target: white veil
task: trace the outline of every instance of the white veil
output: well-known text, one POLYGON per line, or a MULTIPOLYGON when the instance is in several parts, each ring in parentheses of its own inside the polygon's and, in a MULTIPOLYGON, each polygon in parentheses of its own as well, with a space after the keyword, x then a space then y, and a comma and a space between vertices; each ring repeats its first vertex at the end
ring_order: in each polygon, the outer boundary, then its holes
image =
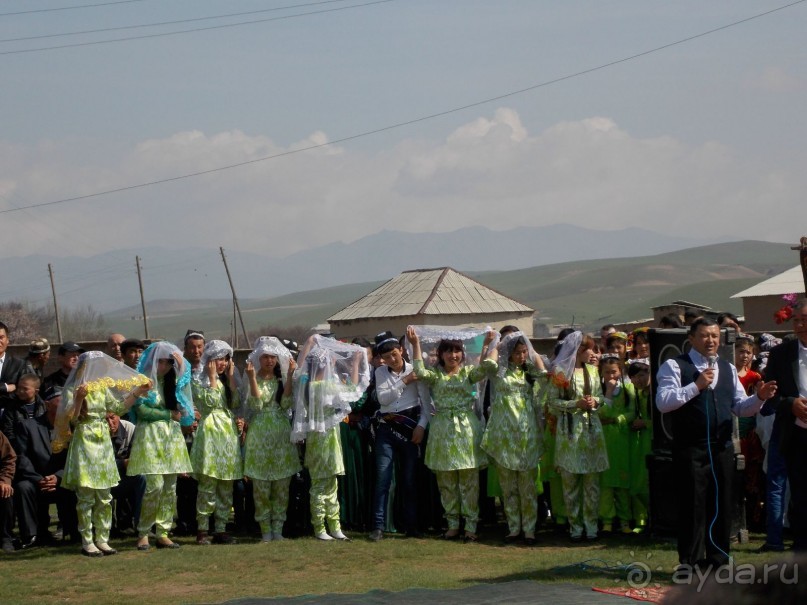
POLYGON ((109 391, 115 399, 122 400, 134 389, 149 382, 149 378, 100 351, 90 351, 80 354, 76 367, 72 369, 63 387, 62 394, 56 416, 54 437, 52 446, 54 452, 60 452, 70 440, 70 418, 74 413, 75 388, 85 384, 89 393, 109 391))
POLYGON ((522 331, 517 331, 506 334, 496 346, 496 340, 490 344, 490 348, 497 346, 499 352, 498 365, 498 371, 497 373, 500 378, 504 378, 509 365, 509 359, 515 348, 520 342, 526 344, 528 355, 528 361, 535 363, 535 359, 538 357, 528 337, 522 331))
MULTIPOLYGON (((426 354, 427 349, 438 346, 441 340, 457 340, 462 343, 466 358, 464 364, 477 365, 482 352, 482 345, 485 335, 492 328, 460 327, 426 325, 422 326, 412 326, 420 339, 422 354, 426 354)), ((412 346, 407 338, 406 343, 407 353, 414 363, 412 346)))
POLYGON ((365 348, 314 334, 307 342, 298 356, 298 366, 294 376, 295 384, 294 394, 295 402, 291 436, 292 443, 303 440, 309 432, 326 432, 344 419, 351 411, 350 404, 361 398, 370 383, 370 371, 365 348))

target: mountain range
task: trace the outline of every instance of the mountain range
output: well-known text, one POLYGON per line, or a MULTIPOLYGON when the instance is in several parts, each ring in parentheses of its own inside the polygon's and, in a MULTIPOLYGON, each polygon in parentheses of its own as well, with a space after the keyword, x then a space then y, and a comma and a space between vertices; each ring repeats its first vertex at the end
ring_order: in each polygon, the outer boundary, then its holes
MULTIPOLYGON (((225 253, 236 292, 240 299, 266 299, 296 292, 389 279, 403 270, 447 266, 466 272, 504 271, 598 258, 618 258, 665 253, 720 242, 684 238, 636 228, 611 231, 588 229, 566 224, 544 227, 518 227, 505 231, 495 231, 482 227, 465 228, 446 233, 408 233, 400 231, 382 231, 349 243, 338 242, 294 253, 282 258, 272 258, 259 254, 227 249, 225 253)), ((0 301, 27 300, 43 306, 52 300, 48 264, 52 266, 59 305, 65 307, 90 305, 104 313, 140 304, 135 257, 140 256, 144 294, 147 301, 175 299, 206 305, 209 300, 230 300, 232 296, 219 249, 213 248, 167 246, 162 248, 122 249, 86 257, 69 255, 69 250, 0 259, 0 301)))

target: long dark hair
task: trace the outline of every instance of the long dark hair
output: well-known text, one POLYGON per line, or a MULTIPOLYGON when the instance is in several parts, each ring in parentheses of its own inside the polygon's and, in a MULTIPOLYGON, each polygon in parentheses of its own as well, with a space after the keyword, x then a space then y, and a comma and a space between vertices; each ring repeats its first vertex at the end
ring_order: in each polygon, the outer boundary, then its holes
POLYGON ((172 366, 170 370, 163 376, 163 396, 166 409, 175 411, 180 409, 180 405, 176 395, 177 376, 175 368, 172 366))
MULTIPOLYGON (((218 380, 222 383, 224 387, 225 397, 225 401, 228 407, 232 404, 232 391, 229 382, 229 378, 226 373, 226 366, 225 368, 225 372, 218 375, 218 380)), ((228 354, 225 358, 229 364, 230 363, 233 362, 228 354)))

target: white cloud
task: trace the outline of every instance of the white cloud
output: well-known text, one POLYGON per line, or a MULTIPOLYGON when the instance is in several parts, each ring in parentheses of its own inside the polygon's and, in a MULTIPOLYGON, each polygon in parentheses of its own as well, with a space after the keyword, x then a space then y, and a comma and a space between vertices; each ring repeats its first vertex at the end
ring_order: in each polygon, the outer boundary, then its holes
MULTIPOLYGON (((643 227, 675 234, 698 236, 736 234, 738 238, 797 239, 803 226, 785 219, 801 213, 801 193, 807 185, 799 157, 789 166, 767 166, 764 158, 743 157, 718 141, 693 147, 668 136, 642 139, 632 136, 607 116, 558 123, 542 132, 530 134, 513 109, 500 108, 489 117, 479 117, 457 128, 441 141, 406 140, 383 152, 370 154, 343 146, 328 146, 189 179, 66 204, 4 215, 4 256, 31 254, 49 248, 56 251, 68 239, 78 254, 120 247, 201 245, 261 252, 276 256, 338 240, 350 241, 382 229, 444 231, 475 224, 501 229, 519 225, 542 225, 566 222, 593 228, 643 227), (757 212, 764 207, 776 212, 757 212)), ((235 164, 328 142, 327 134, 319 131, 285 148, 268 137, 234 130, 210 135, 197 131, 180 132, 166 138, 145 140, 123 154, 112 145, 45 142, 33 149, 0 142, 0 208, 55 200, 235 164)))
POLYGON ((746 80, 746 85, 750 88, 778 94, 798 92, 807 89, 807 81, 794 75, 781 66, 769 66, 760 72, 750 75, 746 80))

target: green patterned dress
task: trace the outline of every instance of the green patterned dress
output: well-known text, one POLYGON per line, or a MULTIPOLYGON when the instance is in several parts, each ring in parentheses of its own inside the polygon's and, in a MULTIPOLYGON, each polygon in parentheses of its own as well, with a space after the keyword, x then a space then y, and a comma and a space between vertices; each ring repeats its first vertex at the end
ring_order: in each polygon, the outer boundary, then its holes
MULTIPOLYGON (((538 467, 542 449, 542 436, 539 430, 539 417, 540 411, 533 395, 533 386, 527 380, 527 373, 520 367, 508 367, 504 377, 497 377, 498 363, 491 359, 487 359, 479 366, 492 377, 493 401, 491 402, 490 417, 482 439, 481 447, 500 467, 517 471, 524 471, 534 469, 538 467)), ((546 373, 530 363, 528 370, 531 377, 538 379, 546 373)))
POLYGON ((608 468, 608 458, 602 426, 597 411, 590 412, 579 409, 575 403, 584 395, 584 371, 588 372, 592 395, 598 402, 602 403, 602 392, 596 367, 586 365, 584 370, 576 367, 569 392, 564 392, 550 379, 548 397, 549 405, 557 419, 557 425, 554 464, 569 473, 580 474, 599 473, 608 468))
MULTIPOLYGON (((194 402, 201 415, 191 451, 190 458, 195 476, 203 475, 221 480, 237 480, 243 477, 242 460, 240 450, 238 431, 234 414, 227 405, 224 384, 219 380, 215 388, 205 387, 198 382, 193 382, 193 392, 194 402)), ((237 400, 237 394, 233 392, 233 397, 237 400)))
MULTIPOLYGON (((308 432, 305 439, 305 452, 304 463, 312 479, 321 479, 332 476, 345 474, 345 468, 340 433, 340 422, 323 433, 314 431, 308 432)), ((341 392, 344 388, 329 381, 312 381, 308 387, 312 397, 325 398, 341 392)))
MULTIPOLYGON (((75 424, 70 443, 62 483, 63 487, 74 490, 80 486, 94 489, 105 489, 117 486, 120 481, 106 417, 107 412, 123 413, 125 409, 123 403, 115 399, 108 390, 88 393, 84 400, 87 410, 85 416, 75 424)), ((65 396, 72 399, 74 392, 68 391, 65 396)))
POLYGON ((191 473, 192 469, 185 441, 179 423, 171 419, 171 411, 165 408, 163 396, 163 380, 160 378, 156 389, 152 390, 147 397, 138 399, 133 408, 137 424, 127 471, 127 475, 158 475, 191 473))
POLYGON ((297 447, 290 442, 291 425, 287 411, 291 406, 293 401, 290 396, 283 396, 279 404, 275 399, 279 383, 276 378, 264 379, 257 377, 259 397, 248 396, 247 408, 256 415, 250 421, 245 447, 244 475, 253 479, 268 481, 274 481, 292 476, 301 470, 297 447))
POLYGON ((426 369, 422 360, 414 360, 414 370, 418 378, 430 386, 434 409, 434 414, 430 421, 429 436, 425 456, 425 465, 433 471, 449 471, 480 468, 487 464, 487 459, 481 447, 482 433, 481 424, 475 413, 474 407, 477 400, 477 383, 485 377, 485 371, 480 367, 464 366, 454 375, 449 375, 439 368, 426 369))

